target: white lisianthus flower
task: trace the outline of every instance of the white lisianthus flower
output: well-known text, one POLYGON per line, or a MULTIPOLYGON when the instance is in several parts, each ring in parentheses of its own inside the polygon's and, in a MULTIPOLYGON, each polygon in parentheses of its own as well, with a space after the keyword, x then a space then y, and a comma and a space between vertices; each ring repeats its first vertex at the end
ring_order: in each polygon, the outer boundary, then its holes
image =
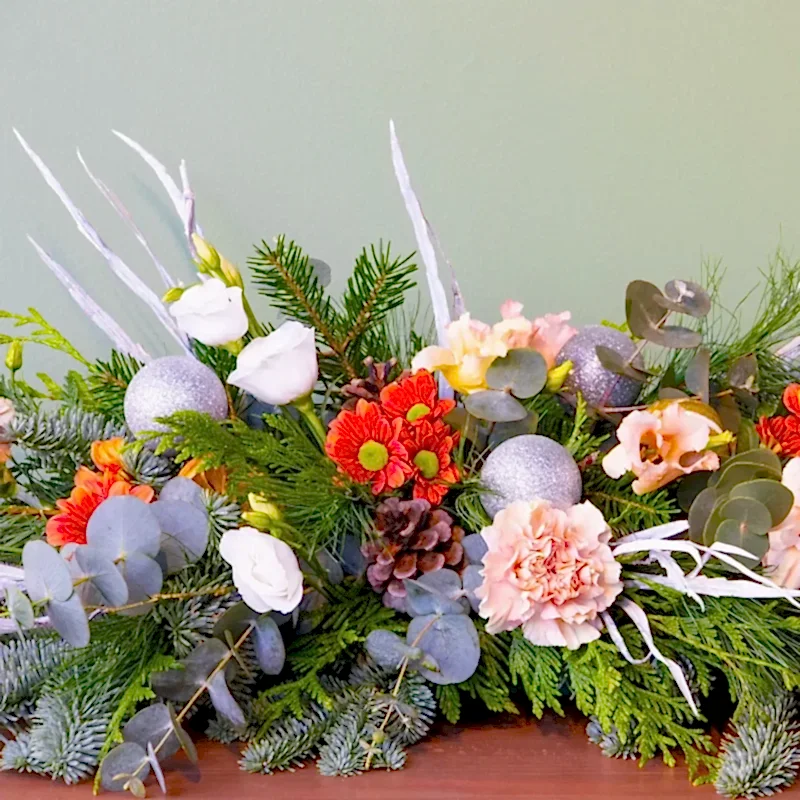
POLYGON ((234 584, 248 607, 260 614, 274 610, 287 615, 298 606, 303 596, 303 576, 296 557, 289 545, 273 536, 248 527, 226 531, 222 536, 219 547, 221 555, 232 567, 234 584))
POLYGON ((318 367, 314 328, 307 328, 297 321, 288 321, 266 337, 259 337, 248 343, 238 356, 236 369, 228 376, 228 383, 239 387, 263 402, 275 405, 286 405, 309 394, 317 381, 318 367))
POLYGON ((228 287, 219 278, 211 278, 203 283, 191 287, 184 292, 179 299, 170 306, 170 312, 175 318, 180 329, 190 337, 206 345, 215 346, 224 345, 239 339, 247 332, 249 323, 243 305, 243 293, 241 287, 228 287))

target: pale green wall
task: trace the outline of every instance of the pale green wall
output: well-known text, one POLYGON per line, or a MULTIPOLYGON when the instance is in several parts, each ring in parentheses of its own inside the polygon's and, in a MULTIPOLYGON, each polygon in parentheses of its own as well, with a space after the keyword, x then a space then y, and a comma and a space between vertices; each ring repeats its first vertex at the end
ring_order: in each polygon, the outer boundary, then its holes
POLYGON ((155 353, 158 340, 146 312, 105 273, 104 263, 77 232, 11 136, 12 123, 21 129, 120 253, 154 279, 149 263, 84 175, 74 156, 75 147, 130 206, 165 262, 188 278, 188 267, 160 188, 137 158, 108 132, 113 126, 132 135, 171 165, 186 157, 197 193, 199 217, 213 240, 232 258, 243 262, 253 241, 285 231, 333 266, 339 283, 360 246, 384 236, 403 249, 414 248, 411 233, 391 172, 386 121, 395 117, 418 192, 454 263, 474 314, 491 320, 503 298, 519 297, 531 313, 571 308, 579 322, 621 315, 624 284, 634 276, 660 281, 695 274, 704 255, 723 255, 734 287, 748 285, 777 243, 797 252, 800 241, 800 2, 755 0, 749 2, 462 0, 317 0, 69 0, 0 0, 0 305, 19 310, 34 303, 93 355, 107 347, 30 250, 24 235, 30 232, 64 262, 155 353))

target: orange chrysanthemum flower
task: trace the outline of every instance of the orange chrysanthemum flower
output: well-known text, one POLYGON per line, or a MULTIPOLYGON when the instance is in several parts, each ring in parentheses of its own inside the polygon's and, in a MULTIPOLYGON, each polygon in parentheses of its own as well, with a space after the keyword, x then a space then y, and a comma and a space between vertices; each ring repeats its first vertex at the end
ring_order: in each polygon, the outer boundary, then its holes
POLYGON ((776 453, 783 456, 800 456, 800 384, 792 383, 787 386, 783 394, 783 404, 790 413, 786 416, 761 417, 756 426, 757 433, 764 444, 776 453))
POLYGON ((421 370, 412 375, 390 384, 383 388, 380 395, 381 405, 388 418, 401 418, 406 421, 413 423, 423 419, 439 419, 451 411, 455 406, 454 400, 439 400, 436 381, 432 374, 425 370, 421 370))
POLYGON ((452 462, 451 453, 460 436, 440 420, 430 421, 426 419, 417 424, 405 426, 401 441, 407 450, 414 469, 413 477, 414 481, 413 497, 427 499, 433 506, 438 505, 449 490, 452 484, 459 480, 459 470, 452 462))
POLYGON ((109 497, 129 495, 148 503, 154 499, 154 491, 150 486, 134 485, 121 477, 119 471, 107 470, 99 474, 85 467, 81 467, 75 475, 75 486, 69 498, 56 501, 56 506, 61 512, 49 520, 46 526, 46 539, 50 545, 59 547, 69 543, 86 544, 86 530, 90 517, 101 503, 109 497))
POLYGON ((103 472, 125 472, 125 466, 122 456, 122 451, 125 441, 123 437, 116 437, 111 439, 92 442, 91 451, 91 457, 93 462, 98 469, 103 472))
POLYGON ((204 460, 200 458, 193 458, 186 462, 182 467, 178 475, 192 480, 202 488, 222 494, 226 493, 228 481, 228 473, 225 467, 218 467, 207 469, 204 466, 204 460))
POLYGON ((404 421, 399 418, 392 420, 387 419, 379 405, 360 399, 354 411, 343 409, 330 425, 325 447, 327 455, 336 463, 340 471, 359 483, 372 483, 372 494, 379 494, 385 490, 398 488, 404 484, 413 471, 405 448, 398 439, 404 421))

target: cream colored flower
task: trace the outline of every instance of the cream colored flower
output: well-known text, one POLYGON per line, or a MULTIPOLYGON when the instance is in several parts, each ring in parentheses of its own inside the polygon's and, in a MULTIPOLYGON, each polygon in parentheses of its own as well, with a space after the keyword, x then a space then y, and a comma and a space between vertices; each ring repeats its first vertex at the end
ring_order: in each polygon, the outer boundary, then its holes
POLYGON ((483 560, 483 584, 475 591, 480 601, 479 614, 487 620, 486 631, 492 634, 522 627, 525 638, 536 645, 575 648, 599 637, 602 625, 599 614, 610 606, 622 590, 621 565, 615 560, 608 544, 611 533, 600 511, 588 501, 563 511, 543 499, 529 502, 518 501, 496 514, 492 525, 480 532, 488 548, 483 560))
POLYGON ((203 283, 191 287, 182 293, 181 297, 170 306, 170 312, 177 322, 179 328, 190 337, 204 344, 212 346, 220 346, 240 339, 248 331, 248 321, 243 305, 243 293, 241 287, 227 287, 219 278, 211 278, 203 283))
POLYGON ((763 559, 764 566, 768 568, 768 575, 777 585, 792 589, 800 589, 800 456, 789 460, 783 469, 782 482, 794 495, 794 504, 786 518, 775 528, 769 532, 769 548, 763 559))
POLYGON ((647 410, 633 411, 624 418, 616 433, 619 444, 604 457, 602 464, 604 470, 611 478, 619 478, 631 471, 637 476, 631 487, 638 496, 656 490, 677 478, 696 471, 715 471, 720 467, 719 456, 708 449, 710 436, 721 433, 721 427, 711 417, 693 410, 680 401, 657 403, 647 410))

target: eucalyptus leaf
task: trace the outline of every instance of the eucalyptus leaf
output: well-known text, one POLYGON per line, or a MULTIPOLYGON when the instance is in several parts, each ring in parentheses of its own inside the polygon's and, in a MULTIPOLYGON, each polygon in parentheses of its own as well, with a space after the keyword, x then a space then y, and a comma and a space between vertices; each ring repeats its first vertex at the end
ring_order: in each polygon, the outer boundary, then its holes
POLYGON ((699 492, 691 504, 688 514, 689 532, 690 536, 694 541, 702 542, 705 528, 716 504, 719 498, 718 492, 712 487, 707 487, 699 492))
POLYGON ((156 752, 152 744, 148 741, 147 752, 148 761, 156 778, 162 793, 166 795, 167 791, 164 775, 156 752))
POLYGON ((151 677, 152 688, 161 697, 181 703, 187 702, 198 688, 205 686, 208 677, 228 655, 230 649, 218 638, 209 638, 193 649, 188 656, 180 661, 182 669, 173 669, 154 673, 151 677))
POLYGON ((316 556, 318 562, 325 571, 329 582, 334 585, 340 584, 344 579, 344 573, 341 562, 334 558, 328 550, 323 548, 317 551, 316 556))
POLYGON ((399 669, 404 659, 414 657, 418 660, 421 656, 421 651, 418 647, 412 648, 396 633, 382 629, 377 629, 370 632, 365 641, 365 648, 373 660, 381 667, 388 670, 395 670, 399 669))
POLYGON ((467 680, 473 675, 479 664, 481 654, 478 633, 472 620, 468 615, 441 615, 418 616, 411 620, 407 633, 407 643, 411 646, 418 646, 429 656, 433 658, 438 668, 435 672, 423 667, 419 670, 421 675, 431 682, 442 685, 460 683, 467 680))
POLYGON ((90 633, 88 621, 85 611, 78 595, 74 594, 66 601, 51 600, 47 606, 49 620, 53 627, 65 641, 75 648, 85 647, 90 642, 90 633))
POLYGON ((146 750, 139 744, 132 742, 124 742, 111 750, 104 759, 100 767, 101 775, 101 785, 105 790, 115 792, 125 791, 128 780, 135 772, 141 781, 148 777, 150 769, 146 750))
POLYGON ((343 539, 340 552, 339 557, 343 570, 347 575, 360 577, 365 573, 366 567, 366 560, 361 550, 360 540, 352 534, 347 534, 343 539))
POLYGON ((482 565, 484 556, 488 550, 488 547, 485 540, 480 533, 469 534, 463 538, 461 543, 465 553, 467 562, 471 565, 482 565))
POLYGON ((727 375, 728 382, 730 386, 750 393, 758 391, 758 363, 755 355, 749 354, 737 359, 731 366, 727 375))
POLYGON ((520 402, 506 392, 494 390, 485 390, 470 394, 464 400, 464 405, 469 414, 474 417, 492 422, 511 422, 524 419, 527 415, 527 411, 520 402))
POLYGON ((239 602, 229 608, 225 612, 217 621, 213 629, 213 636, 225 642, 225 633, 229 631, 235 641, 245 632, 249 626, 255 622, 259 615, 251 609, 243 602, 239 602))
POLYGON ((136 743, 145 749, 150 745, 157 747, 166 734, 170 734, 159 750, 161 758, 169 758, 180 750, 180 742, 175 733, 171 717, 167 705, 163 703, 156 703, 140 710, 126 723, 122 731, 124 740, 136 743))
POLYGON ((597 357, 603 367, 619 375, 641 382, 645 381, 650 375, 646 370, 637 367, 613 349, 602 345, 597 345, 595 349, 597 357))
POLYGON ((478 613, 480 601, 476 594, 476 590, 483 584, 483 578, 481 574, 481 567, 477 565, 468 565, 462 575, 463 587, 471 608, 473 612, 478 613))
POLYGON ((8 586, 5 590, 6 604, 10 615, 19 630, 26 630, 34 627, 35 616, 32 604, 29 598, 15 586, 8 586))
POLYGON ((737 453, 742 453, 751 450, 756 449, 760 447, 760 439, 754 423, 750 419, 743 418, 740 422, 737 434, 736 447, 737 453))
POLYGON ((702 342, 702 335, 697 331, 681 326, 663 325, 660 329, 660 335, 652 337, 648 340, 666 347, 676 349, 691 349, 699 347, 702 342))
POLYGON ((747 497, 735 497, 723 503, 719 509, 719 513, 723 520, 733 520, 739 523, 741 533, 752 533, 758 535, 765 535, 772 526, 772 520, 769 510, 761 503, 754 499, 747 497))
POLYGON ((84 578, 95 590, 100 599, 100 605, 113 606, 120 606, 127 603, 129 595, 127 584, 112 560, 90 545, 83 545, 75 549, 74 559, 84 578))
POLYGON ((320 286, 324 288, 328 286, 331 280, 332 272, 331 267, 323 260, 315 258, 308 258, 308 263, 320 286))
POLYGON ((442 569, 434 572, 425 573, 417 579, 407 579, 403 582, 406 589, 406 604, 407 612, 412 616, 417 616, 435 614, 466 614, 469 610, 469 603, 465 598, 460 576, 454 570, 442 569))
POLYGON ((184 752, 191 763, 195 765, 198 763, 199 759, 196 748, 191 738, 181 726, 179 721, 172 706, 168 703, 167 705, 173 730, 180 743, 181 748, 184 752))
POLYGON ((283 669, 286 658, 286 652, 283 638, 278 626, 269 614, 263 614, 258 617, 252 635, 255 654, 260 667, 265 674, 272 676, 278 676, 283 669))
POLYGON ((132 496, 109 497, 94 511, 87 526, 87 542, 114 561, 124 558, 131 553, 140 553, 154 558, 159 552, 161 531, 156 517, 149 505, 132 496))
POLYGON ((159 501, 182 501, 190 504, 205 512, 206 510, 205 494, 202 488, 194 481, 184 477, 178 476, 165 483, 159 494, 159 501))
POLYGON ((150 506, 158 522, 161 531, 160 554, 164 560, 167 574, 173 574, 198 561, 205 552, 209 537, 209 522, 207 513, 196 506, 181 500, 160 500, 150 506))
POLYGON ((752 559, 741 557, 742 563, 751 568, 758 565, 769 548, 769 540, 766 535, 753 533, 734 519, 726 519, 721 522, 716 531, 715 541, 733 545, 743 549, 752 555, 752 559))
POLYGON ((60 601, 66 601, 73 593, 73 581, 66 564, 55 549, 42 540, 35 539, 25 544, 22 555, 22 563, 25 573, 25 584, 28 595, 34 603, 51 600, 60 601))
POLYGON ((496 358, 489 367, 486 373, 486 382, 490 389, 509 391, 516 397, 524 399, 532 397, 540 393, 546 384, 548 371, 547 363, 541 353, 533 349, 527 348, 512 349, 505 357, 496 358))
MULTIPOLYGON (((161 590, 163 583, 163 573, 161 568, 155 560, 146 555, 136 552, 131 552, 117 567, 128 588, 128 603, 142 603, 150 597, 161 590)), ((149 609, 144 605, 140 610, 146 613, 149 609)))
POLYGON ((710 357, 710 352, 708 348, 702 347, 699 348, 687 367, 685 375, 685 382, 687 387, 691 393, 698 396, 704 403, 708 403, 709 399, 710 357))
POLYGON ((665 302, 669 304, 664 306, 671 310, 698 318, 704 317, 711 311, 711 298, 705 289, 695 282, 678 279, 668 281, 664 288, 665 302))
POLYGON ((699 495, 707 486, 711 473, 706 471, 700 471, 684 476, 680 481, 677 488, 677 498, 679 506, 681 510, 688 513, 695 500, 699 495))
POLYGON ((750 498, 757 501, 767 509, 771 517, 770 528, 776 527, 787 517, 794 503, 794 497, 793 492, 777 480, 765 479, 757 479, 736 486, 730 490, 730 498, 750 498))
POLYGON ((240 730, 246 727, 246 719, 241 708, 230 692, 224 674, 220 671, 207 681, 206 685, 209 698, 217 713, 222 717, 235 729, 240 730))
POLYGON ((651 341, 653 335, 658 334, 658 329, 665 315, 665 311, 660 301, 663 297, 661 290, 653 284, 645 281, 635 280, 628 284, 626 291, 626 318, 629 329, 634 336, 651 341))
POLYGON ((495 423, 491 430, 488 441, 488 448, 494 449, 503 442, 518 435, 526 435, 535 434, 538 426, 539 416, 535 411, 528 411, 525 418, 517 421, 502 423, 495 423))

